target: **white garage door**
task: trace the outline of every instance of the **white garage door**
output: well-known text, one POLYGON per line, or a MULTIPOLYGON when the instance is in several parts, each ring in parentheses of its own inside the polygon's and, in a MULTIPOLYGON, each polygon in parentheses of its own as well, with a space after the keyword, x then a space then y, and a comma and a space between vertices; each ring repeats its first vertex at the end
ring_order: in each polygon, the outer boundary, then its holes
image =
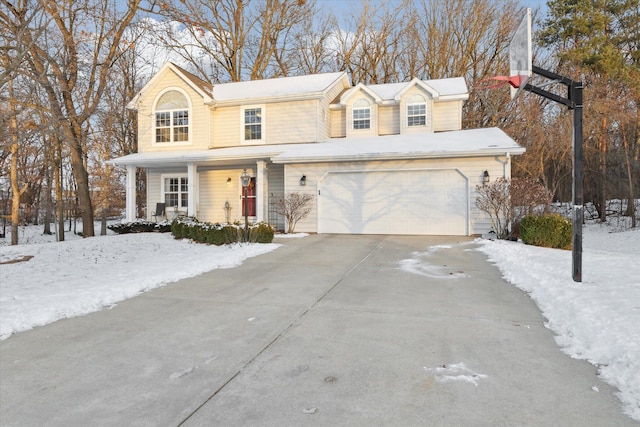
POLYGON ((468 180, 459 170, 425 170, 329 172, 319 184, 318 211, 318 231, 322 233, 375 234, 461 235, 468 235, 469 195, 468 180))

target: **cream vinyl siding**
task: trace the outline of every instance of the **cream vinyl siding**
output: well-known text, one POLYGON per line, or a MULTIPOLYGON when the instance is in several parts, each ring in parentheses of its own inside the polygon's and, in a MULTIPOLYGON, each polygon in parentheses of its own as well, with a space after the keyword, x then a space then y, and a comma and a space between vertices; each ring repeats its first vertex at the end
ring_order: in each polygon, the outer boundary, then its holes
MULTIPOLYGON (((164 196, 161 192, 162 184, 162 176, 168 177, 168 175, 183 176, 187 174, 187 168, 147 169, 147 208, 146 217, 149 221, 156 219, 150 214, 155 211, 156 204, 164 202, 164 196)), ((167 207, 166 215, 169 220, 173 219, 170 210, 172 208, 167 207)))
POLYGON ((372 97, 360 90, 353 94, 348 100, 346 107, 346 137, 376 136, 378 132, 378 106, 372 97), (365 100, 369 103, 370 111, 370 129, 353 129, 353 105, 361 99, 365 100))
POLYGON ((392 106, 378 106, 378 113, 379 116, 378 121, 378 134, 383 135, 400 134, 400 114, 399 107, 396 105, 392 106))
POLYGON ((266 105, 266 128, 267 144, 303 143, 316 141, 317 137, 318 113, 318 100, 309 100, 305 101, 298 101, 278 103, 270 103, 266 105))
POLYGON ((296 232, 317 232, 317 180, 321 175, 321 169, 314 165, 296 165, 284 164, 284 193, 290 193, 295 192, 303 194, 309 194, 313 196, 312 204, 312 211, 303 219, 298 222, 295 229, 296 232), (300 186, 300 178, 304 175, 307 177, 305 186, 300 186))
POLYGON ((451 101, 449 102, 436 102, 433 107, 433 131, 442 131, 461 130, 462 126, 462 101, 451 101))
POLYGON ((433 99, 431 95, 418 87, 414 87, 403 94, 399 107, 400 115, 400 133, 405 134, 429 133, 434 132, 434 113, 436 109, 433 99), (420 95, 426 100, 426 126, 408 126, 407 120, 408 114, 407 115, 408 101, 412 96, 417 94, 420 95))
POLYGON ((210 118, 209 107, 203 103, 203 99, 201 95, 190 87, 187 83, 171 70, 167 70, 162 77, 155 82, 144 94, 138 104, 138 152, 192 150, 207 149, 209 145, 209 122, 210 118), (190 126, 189 145, 167 143, 155 144, 154 121, 155 123, 154 104, 159 93, 172 88, 179 88, 186 92, 192 106, 189 119, 190 126))
POLYGON ((338 110, 330 110, 330 115, 331 127, 330 138, 342 138, 346 136, 346 109, 340 109, 338 110))
POLYGON ((273 204, 275 203, 276 199, 284 195, 284 165, 274 164, 268 165, 267 177, 268 181, 267 202, 267 208, 268 216, 267 214, 268 223, 279 231, 284 231, 285 225, 285 221, 283 216, 274 212, 275 207, 273 204))
MULTIPOLYGON (((318 100, 300 101, 260 104, 263 109, 265 141, 256 142, 256 144, 279 144, 312 142, 316 141, 319 118, 318 100)), ((237 106, 226 107, 220 106, 214 110, 213 142, 211 146, 215 148, 243 145, 252 145, 252 141, 248 140, 241 143, 242 122, 241 107, 237 106)))
POLYGON ((231 222, 242 220, 241 191, 240 175, 243 173, 243 169, 220 170, 205 168, 200 168, 199 171, 199 205, 198 220, 215 223, 221 223, 226 221, 225 202, 229 202, 231 209, 229 213, 229 218, 231 222), (231 178, 231 182, 227 184, 227 178, 231 178))
POLYGON ((318 232, 318 196, 317 182, 329 171, 361 171, 423 169, 458 169, 469 179, 469 233, 473 235, 483 234, 491 230, 491 222, 487 214, 478 210, 475 205, 477 195, 475 187, 482 184, 482 177, 484 170, 488 170, 492 181, 504 175, 506 162, 505 156, 497 157, 434 159, 360 162, 340 162, 285 165, 285 191, 290 192, 294 191, 314 194, 313 209, 309 216, 299 222, 296 228, 296 232, 318 232), (307 185, 302 188, 299 184, 299 179, 304 174, 307 178, 307 185))
POLYGON ((235 146, 239 146, 241 139, 241 106, 233 106, 231 107, 218 107, 214 110, 213 129, 213 140, 211 146, 215 148, 235 146))
MULTIPOLYGON (((334 111, 329 111, 329 105, 344 89, 342 82, 342 78, 340 81, 332 87, 320 101, 319 106, 319 124, 317 141, 319 142, 331 137, 334 137, 334 117, 333 115, 334 111)), ((337 135, 341 137, 345 135, 337 135)))

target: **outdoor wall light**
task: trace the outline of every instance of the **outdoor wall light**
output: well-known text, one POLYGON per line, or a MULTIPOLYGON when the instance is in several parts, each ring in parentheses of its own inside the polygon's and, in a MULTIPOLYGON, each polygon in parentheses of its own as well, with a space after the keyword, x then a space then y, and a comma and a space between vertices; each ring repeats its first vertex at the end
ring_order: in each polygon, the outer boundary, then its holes
POLYGON ((232 180, 229 176, 226 181, 226 184, 229 185, 230 185, 232 180))
POLYGON ((487 170, 484 170, 483 175, 483 183, 489 183, 490 181, 490 176, 487 170))
POLYGON ((300 179, 300 184, 301 186, 305 186, 306 184, 306 175, 303 175, 300 179))

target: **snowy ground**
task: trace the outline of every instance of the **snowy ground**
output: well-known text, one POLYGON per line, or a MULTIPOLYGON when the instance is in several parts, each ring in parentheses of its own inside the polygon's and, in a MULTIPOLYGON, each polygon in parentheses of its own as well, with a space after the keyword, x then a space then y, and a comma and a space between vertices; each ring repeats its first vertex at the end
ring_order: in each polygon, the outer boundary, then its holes
POLYGON ((640 230, 610 233, 607 226, 592 224, 585 228, 583 246, 583 281, 579 283, 573 282, 571 275, 571 252, 537 247, 506 241, 481 241, 481 249, 501 271, 506 280, 527 292, 536 303, 547 320, 546 326, 556 334, 556 341, 564 352, 574 358, 587 360, 598 368, 600 378, 619 390, 618 396, 622 403, 624 412, 632 418, 640 421, 640 230))
MULTIPOLYGON (((20 246, 14 247, 7 246, 8 239, 0 239, 0 263, 32 256, 28 261, 0 265, 0 339, 5 339, 14 333, 63 318, 80 315, 99 310, 153 288, 216 268, 229 268, 239 265, 246 259, 275 249, 277 244, 245 244, 217 247, 174 240, 170 235, 153 233, 81 239, 69 232, 66 242, 55 243, 55 236, 41 236, 41 227, 21 227, 20 246)), ((610 228, 593 224, 586 227, 584 234, 583 283, 575 283, 571 278, 571 252, 528 246, 521 243, 479 240, 480 248, 501 271, 506 279, 531 295, 548 321, 547 326, 556 333, 557 344, 571 357, 587 360, 598 367, 600 377, 618 389, 624 412, 635 420, 640 420, 640 230, 610 233, 610 228)), ((419 271, 426 275, 438 275, 438 271, 419 271)), ((406 265, 409 270, 416 266, 406 265)))
POLYGON ((176 240, 168 233, 149 233, 103 236, 95 238, 83 239, 70 233, 65 236, 66 241, 55 243, 55 236, 41 236, 41 227, 32 226, 20 228, 20 246, 6 246, 6 240, 0 248, 0 340, 5 339, 15 333, 62 319, 90 313, 113 305, 118 302, 174 281, 193 276, 218 268, 231 268, 240 265, 244 260, 276 249, 279 244, 240 244, 221 246, 213 246, 191 243, 185 240, 176 240), (26 261, 4 264, 9 261, 30 258, 26 261))

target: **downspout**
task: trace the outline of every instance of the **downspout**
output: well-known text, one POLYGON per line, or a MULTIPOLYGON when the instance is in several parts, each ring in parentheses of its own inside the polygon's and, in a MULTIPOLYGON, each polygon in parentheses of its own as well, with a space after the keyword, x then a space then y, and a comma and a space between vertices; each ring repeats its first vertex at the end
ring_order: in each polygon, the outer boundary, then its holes
POLYGON ((505 152, 506 160, 504 167, 504 178, 510 180, 511 178, 511 157, 510 152, 505 152))

